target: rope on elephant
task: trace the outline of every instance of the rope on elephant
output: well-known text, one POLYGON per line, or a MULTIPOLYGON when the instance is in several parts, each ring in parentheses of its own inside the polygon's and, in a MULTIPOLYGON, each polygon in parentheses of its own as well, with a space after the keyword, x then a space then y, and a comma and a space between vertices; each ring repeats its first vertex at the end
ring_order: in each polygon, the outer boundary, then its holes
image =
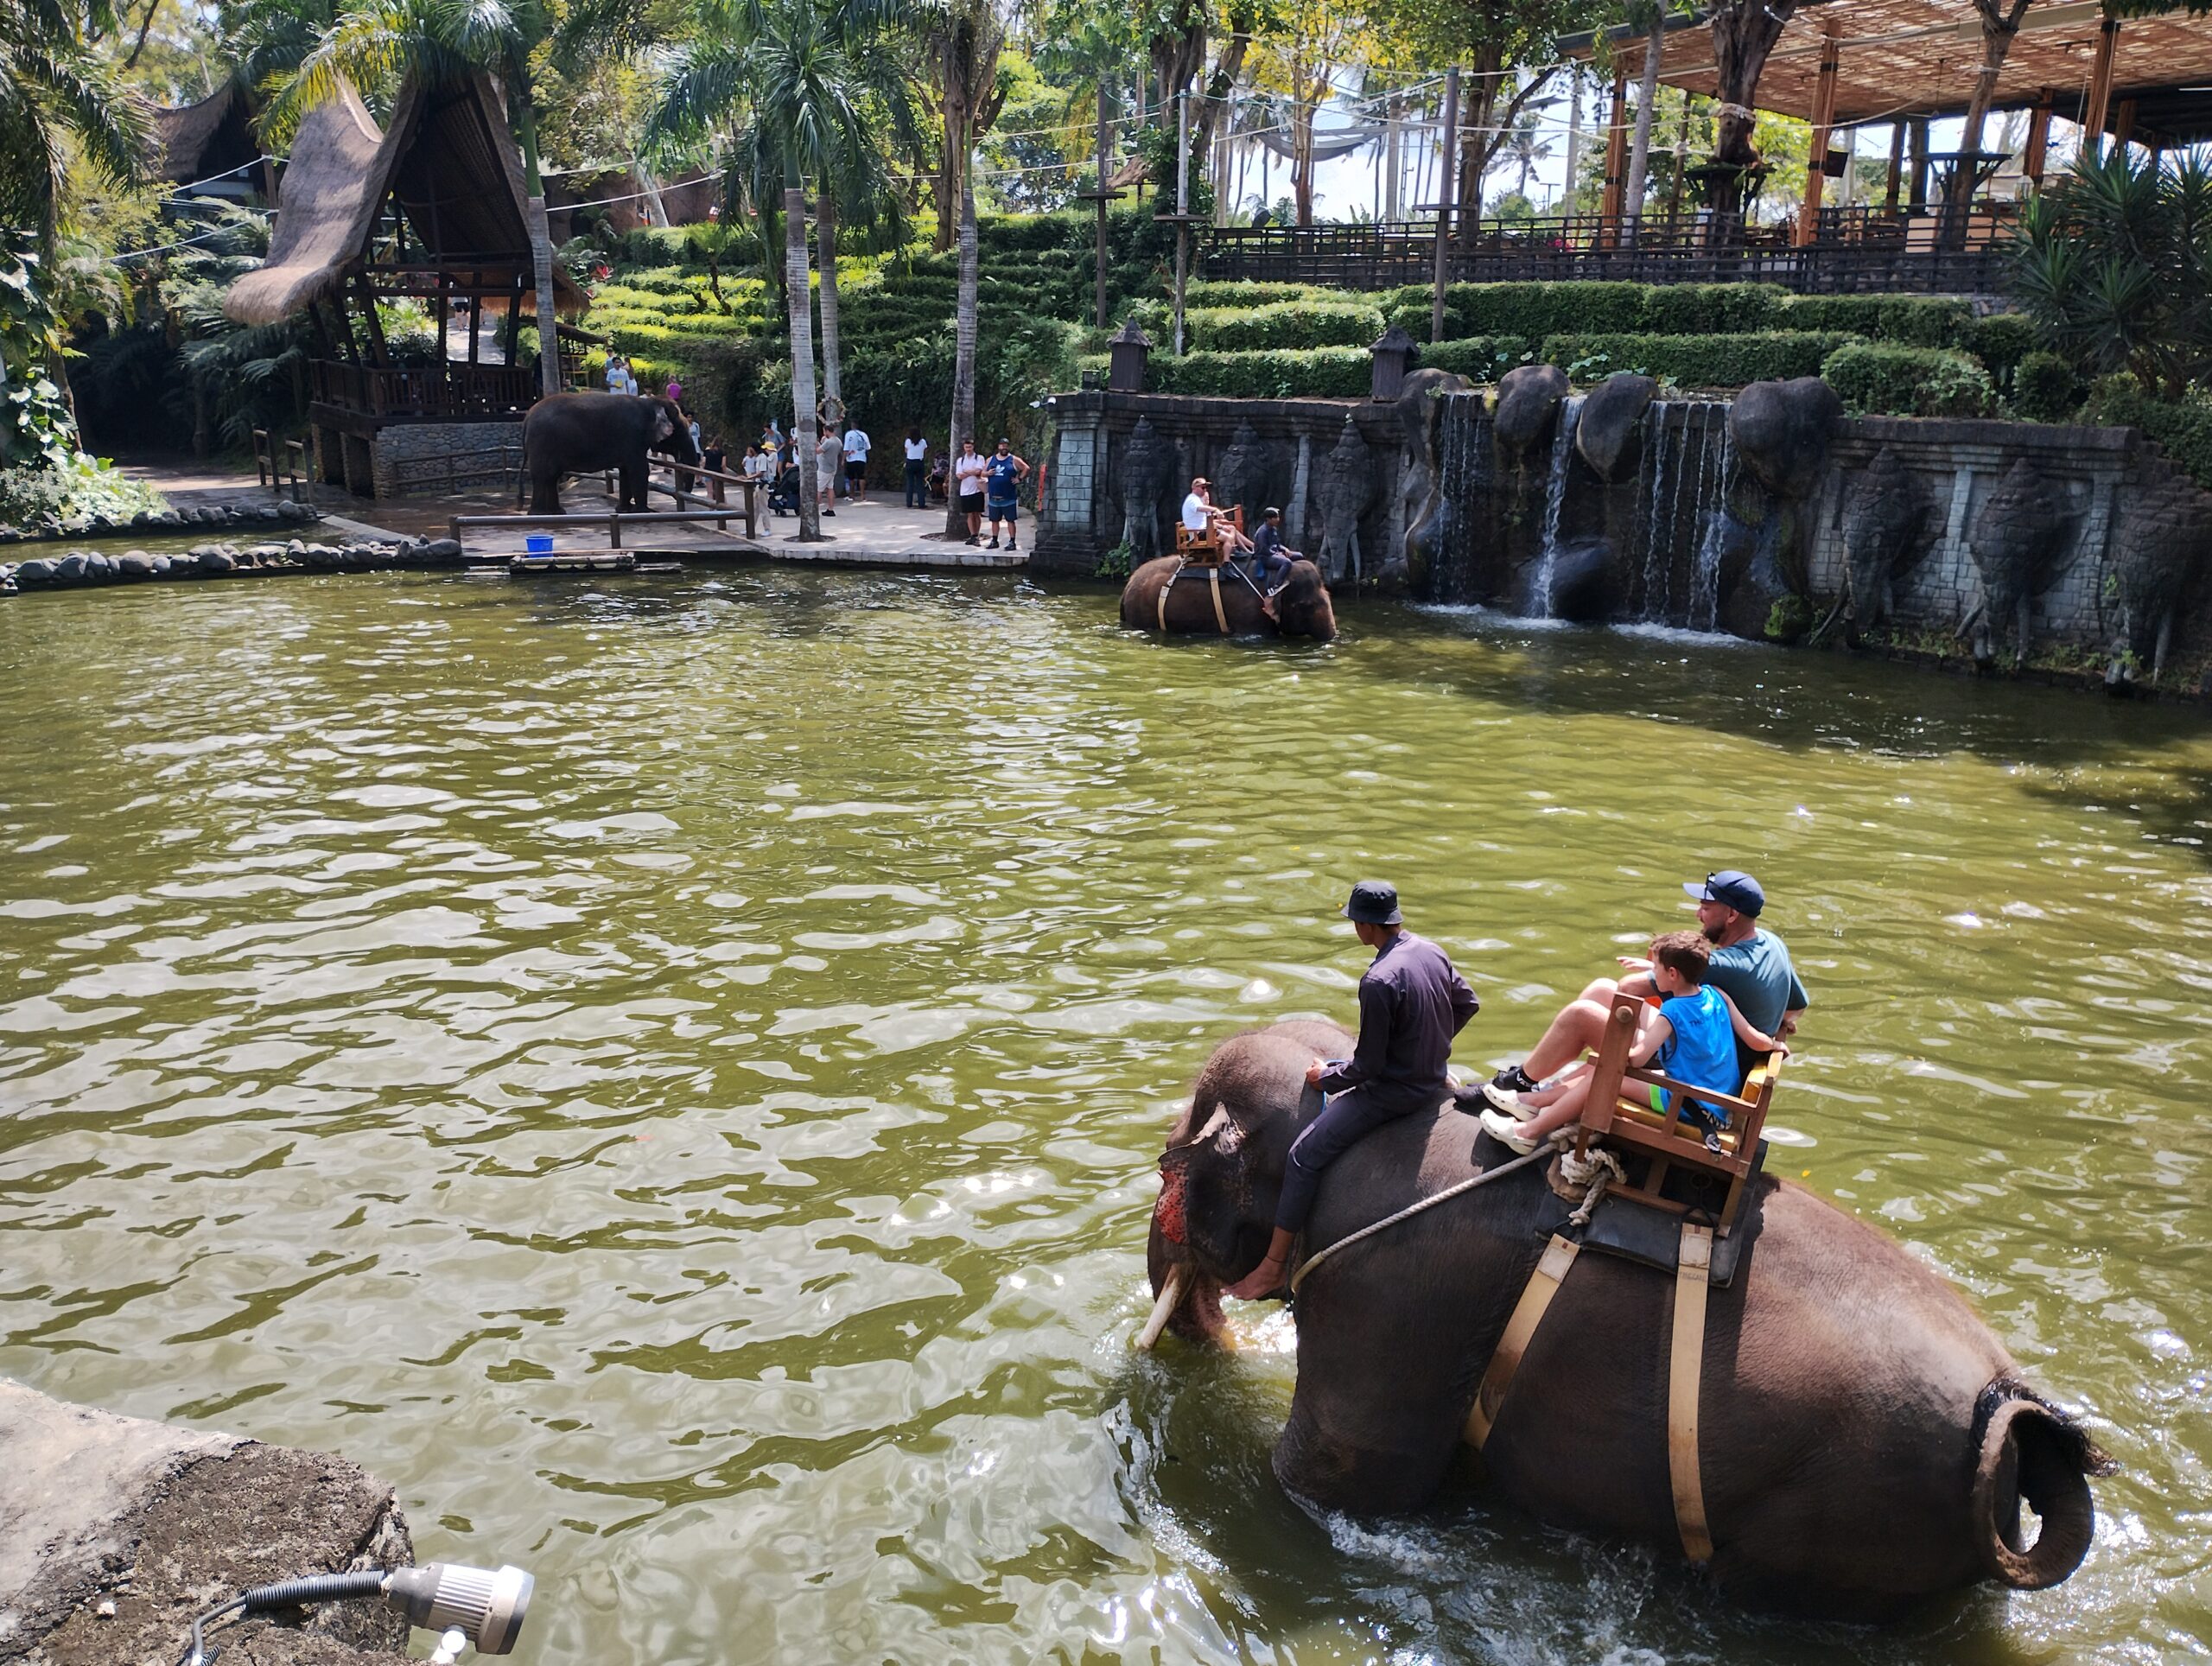
POLYGON ((1302 1281, 1322 1262, 1348 1247, 1435 1206, 1552 1154, 1549 1146, 1546 1145, 1427 1197, 1331 1243, 1304 1262, 1291 1276, 1288 1288, 1294 1295, 1302 1281))
POLYGON ((1569 1148, 1560 1154, 1560 1184, 1568 1192, 1580 1193, 1579 1207, 1567 1218, 1570 1225, 1587 1226, 1609 1184, 1626 1185, 1627 1179, 1624 1167, 1617 1155, 1603 1148, 1592 1148, 1586 1158, 1569 1148))

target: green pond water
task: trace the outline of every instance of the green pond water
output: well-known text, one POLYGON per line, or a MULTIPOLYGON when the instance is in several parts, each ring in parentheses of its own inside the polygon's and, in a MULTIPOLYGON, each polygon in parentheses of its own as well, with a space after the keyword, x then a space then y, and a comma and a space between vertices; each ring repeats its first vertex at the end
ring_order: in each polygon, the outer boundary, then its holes
POLYGON ((0 611, 0 1371, 69 1399, 348 1453, 397 1484, 423 1555, 530 1566, 539 1593, 520 1657, 542 1661, 2154 1662, 2192 1656, 2212 1623, 2206 1088, 2212 736, 2198 716, 1708 642, 1363 606, 1333 649, 1157 644, 1119 631, 1110 595, 1047 594, 1018 581, 760 570, 660 586, 523 587, 398 575, 22 598, 0 611), (1412 1521, 1318 1520, 1276 1491, 1266 1463, 1294 1379, 1287 1321, 1243 1309, 1239 1353, 1131 1355, 1157 1149, 1206 1052, 1238 1027, 1304 1012, 1349 1016, 1363 955, 1335 911, 1352 878, 1387 875, 1484 996, 1459 1060, 1484 1067, 1528 1046, 1557 1000, 1687 908, 1676 881, 1731 863, 1758 872, 1815 1001, 1777 1115, 1777 1165, 1902 1238, 1961 1286, 2037 1383, 2087 1414, 2125 1468, 2100 1484, 2097 1543, 2071 1583, 2036 1596, 1969 1595, 1880 1633, 1747 1618, 1714 1602, 1666 1557, 1542 1529, 1468 1483, 1412 1521))

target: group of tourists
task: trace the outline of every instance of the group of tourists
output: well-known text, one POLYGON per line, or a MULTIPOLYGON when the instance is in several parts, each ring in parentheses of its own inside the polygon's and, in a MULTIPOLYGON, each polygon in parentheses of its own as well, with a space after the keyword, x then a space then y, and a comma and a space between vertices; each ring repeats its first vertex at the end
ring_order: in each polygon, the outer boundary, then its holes
MULTIPOLYGON (((1356 884, 1342 912, 1374 957, 1359 985, 1359 1036, 1349 1059, 1312 1059, 1305 1080, 1324 1094, 1324 1108, 1292 1143, 1266 1259, 1226 1294, 1257 1300, 1282 1288, 1290 1255, 1326 1167, 1373 1129, 1449 1101, 1480 1112, 1482 1128, 1515 1153, 1529 1154, 1578 1120, 1592 1085, 1591 1058, 1601 1045, 1615 995, 1624 991, 1643 1002, 1630 1062, 1656 1067, 1685 1087, 1736 1096, 1757 1054, 1783 1051, 1809 1002, 1781 938, 1758 924, 1766 905, 1763 889, 1750 874, 1729 868, 1683 886, 1697 905, 1698 929, 1656 935, 1645 957, 1622 957, 1623 977, 1595 979, 1560 1012, 1529 1056, 1476 1087, 1456 1087, 1446 1071, 1453 1039, 1479 1008, 1476 995, 1439 947, 1406 930, 1395 887, 1372 880, 1356 884)), ((1689 1098, 1679 1115, 1716 1149, 1728 1109, 1689 1098)), ((1669 1110, 1663 1090, 1652 1089, 1654 1110, 1669 1110)))
MULTIPOLYGON (((834 518, 836 493, 842 480, 848 499, 855 505, 866 503, 867 470, 873 447, 872 437, 857 423, 824 423, 819 432, 815 449, 817 506, 819 514, 834 518)), ((765 482, 771 515, 798 515, 804 490, 797 438, 786 436, 772 417, 740 464, 740 471, 746 478, 765 482)))
POLYGON ((1217 543, 1231 560, 1245 564, 1268 611, 1272 617, 1274 595, 1288 576, 1294 562, 1305 557, 1284 544, 1282 510, 1271 505, 1263 508, 1258 527, 1248 537, 1233 511, 1218 508, 1213 503, 1211 481, 1205 476, 1194 477, 1180 511, 1181 525, 1191 534, 1217 543))
POLYGON ((989 455, 979 454, 972 439, 963 438, 959 454, 952 463, 951 473, 959 497, 959 509, 966 516, 968 532, 963 543, 971 546, 982 544, 981 531, 987 518, 990 525, 990 539, 982 547, 1000 548, 1000 528, 1005 527, 1005 549, 1017 550, 1018 487, 1030 472, 1030 464, 1014 452, 1010 440, 1001 436, 989 455))

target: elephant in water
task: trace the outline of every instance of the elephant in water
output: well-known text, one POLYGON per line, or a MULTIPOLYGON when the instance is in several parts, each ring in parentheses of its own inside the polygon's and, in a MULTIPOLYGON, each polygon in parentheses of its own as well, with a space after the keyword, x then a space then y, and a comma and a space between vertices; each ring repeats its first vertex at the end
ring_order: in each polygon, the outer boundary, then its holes
MULTIPOLYGON (((1164 623, 1168 633, 1242 634, 1268 633, 1287 636, 1306 636, 1324 643, 1332 640, 1338 630, 1329 593, 1314 563, 1299 558, 1274 598, 1275 615, 1271 620, 1262 610, 1260 596, 1238 572, 1225 567, 1219 572, 1220 618, 1215 613, 1212 582, 1203 568, 1185 569, 1167 595, 1164 623)), ((1144 563, 1129 577, 1121 601, 1121 620, 1128 628, 1157 631, 1162 629, 1161 594, 1178 570, 1180 557, 1165 556, 1144 563)))
MULTIPOLYGON (((2005 1349, 1947 1282, 1885 1235, 1795 1186, 1763 1177, 1737 1228, 1740 1257, 1731 1283, 1711 1289, 1698 1426, 1703 1495, 1714 1552, 1707 1569, 1726 1594, 1754 1606, 1868 1620, 1892 1616, 1925 1595, 1985 1580, 2027 1590, 2063 1581, 2087 1554, 2094 1522, 2088 1477, 2107 1463, 2075 1421, 2024 1387, 2005 1349), (2019 1529, 2023 1497, 2042 1520, 2031 1545, 2019 1529)), ((1298 1383, 1273 1467, 1285 1488, 1324 1507, 1366 1516, 1421 1507, 1440 1486, 1460 1445, 1474 1391, 1548 1238, 1568 1211, 1537 1162, 1391 1226, 1317 1268, 1297 1288, 1298 1383)), ((1543 1519, 1582 1531, 1644 1540, 1681 1555, 1669 1478, 1666 1413, 1674 1275, 1600 1252, 1585 1251, 1569 1270, 1501 1406, 1481 1463, 1504 1497, 1543 1519)), ((1303 1021, 1236 1037, 1214 1052, 1169 1142, 1147 1250, 1154 1293, 1176 1284, 1169 1327, 1190 1341, 1210 1341, 1222 1326, 1220 1291, 1262 1261, 1291 1141, 1321 1108, 1302 1073, 1313 1056, 1349 1057, 1353 1039, 1332 1023, 1303 1021)), ((1301 1251, 1306 1256, 1508 1157, 1473 1118, 1447 1106, 1375 1131, 1326 1170, 1301 1251)))
POLYGON ((619 471, 620 508, 641 511, 650 508, 646 485, 650 451, 667 452, 679 464, 698 465, 700 458, 681 410, 664 397, 584 392, 546 396, 531 409, 523 424, 523 465, 518 484, 518 499, 526 482, 530 488, 530 513, 563 513, 558 488, 564 474, 619 471))

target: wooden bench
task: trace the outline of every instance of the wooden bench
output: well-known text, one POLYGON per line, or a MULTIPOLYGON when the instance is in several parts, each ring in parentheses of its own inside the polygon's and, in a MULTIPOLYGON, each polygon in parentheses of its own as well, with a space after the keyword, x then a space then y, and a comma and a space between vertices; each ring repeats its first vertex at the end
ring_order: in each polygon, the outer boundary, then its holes
POLYGON ((1745 1186, 1758 1167, 1761 1134, 1785 1054, 1764 1054, 1736 1096, 1707 1088, 1691 1088, 1651 1068, 1635 1066, 1629 1060, 1644 1002, 1636 995, 1617 992, 1612 998, 1605 1037, 1593 1064, 1591 1090, 1577 1129, 1575 1150, 1584 1157, 1598 1141, 1646 1155, 1649 1167, 1640 1185, 1611 1192, 1676 1215, 1688 1215, 1693 1206, 1662 1195, 1668 1175, 1677 1167, 1725 1177, 1728 1189, 1714 1231, 1726 1237, 1736 1222, 1745 1186), (1706 1147, 1704 1129, 1683 1116, 1689 1098, 1728 1111, 1729 1125, 1718 1132, 1719 1153, 1706 1147), (1654 1087, 1669 1090, 1667 1113, 1654 1111, 1648 1090, 1654 1087))
MULTIPOLYGON (((1218 567, 1230 558, 1230 552, 1212 526, 1205 531, 1194 531, 1178 520, 1175 531, 1175 550, 1187 566, 1218 567)), ((1239 505, 1230 510, 1216 512, 1242 535, 1244 531, 1243 506, 1239 505)))

